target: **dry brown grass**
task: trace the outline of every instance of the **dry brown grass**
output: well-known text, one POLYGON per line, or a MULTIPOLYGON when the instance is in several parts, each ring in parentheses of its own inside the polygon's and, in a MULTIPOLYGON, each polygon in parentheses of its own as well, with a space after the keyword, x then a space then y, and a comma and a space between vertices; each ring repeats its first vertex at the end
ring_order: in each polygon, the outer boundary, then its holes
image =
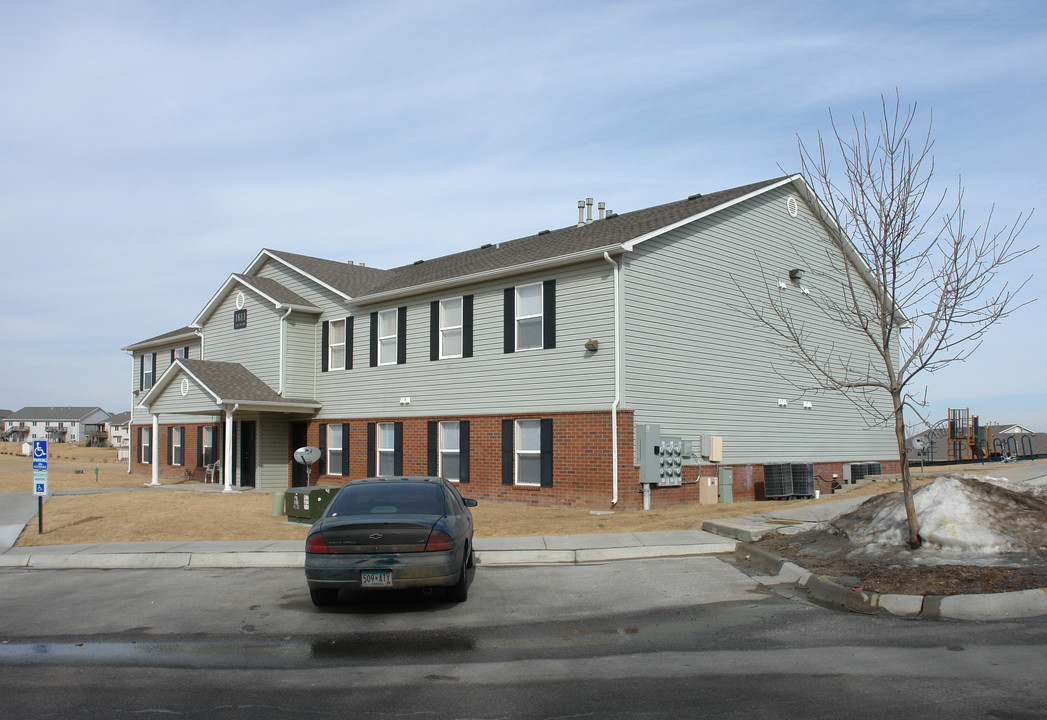
MULTIPOLYGON (((273 494, 268 492, 199 492, 200 483, 165 484, 163 488, 142 489, 151 478, 145 475, 127 473, 126 464, 117 462, 115 449, 52 445, 49 463, 49 490, 54 491, 114 488, 141 489, 140 491, 51 497, 44 508, 44 532, 38 535, 36 522, 32 520, 15 544, 25 546, 112 542, 221 540, 304 540, 307 528, 272 516, 273 494)), ((772 501, 709 505, 688 505, 596 515, 585 509, 532 507, 527 505, 482 503, 473 510, 477 537, 506 537, 700 529, 703 520, 739 516, 839 499, 839 495, 787 503, 772 501)), ((7 451, 21 452, 14 443, 0 443, 0 492, 31 492, 32 469, 30 459, 7 451)), ((875 494, 897 490, 901 483, 874 483, 852 493, 875 494)), ((939 469, 916 482, 921 484, 946 471, 939 469)))

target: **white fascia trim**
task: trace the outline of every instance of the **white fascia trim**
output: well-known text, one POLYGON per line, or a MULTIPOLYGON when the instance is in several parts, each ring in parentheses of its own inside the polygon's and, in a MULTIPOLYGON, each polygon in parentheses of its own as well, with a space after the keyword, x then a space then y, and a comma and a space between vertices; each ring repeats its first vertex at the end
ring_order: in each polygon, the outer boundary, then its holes
POLYGON ((252 263, 248 267, 243 274, 254 276, 264 263, 262 258, 268 258, 280 263, 286 267, 293 270, 299 274, 324 288, 349 301, 355 300, 354 298, 313 276, 288 261, 273 254, 269 250, 263 249, 252 263))
POLYGON ((604 253, 617 256, 623 252, 623 244, 614 244, 570 254, 492 270, 460 276, 385 292, 362 296, 355 298, 355 302, 359 305, 373 304, 399 298, 422 294, 435 290, 442 289, 536 271, 559 266, 572 264, 588 260, 602 260, 604 253))
POLYGON ((190 325, 194 328, 202 328, 202 325, 215 310, 220 303, 228 294, 233 286, 237 284, 248 289, 265 300, 273 304, 275 309, 287 309, 312 314, 321 314, 322 310, 314 306, 303 306, 291 303, 284 303, 276 300, 248 282, 238 278, 232 273, 190 325))
POLYGON ((158 340, 143 341, 138 343, 121 348, 122 351, 131 352, 138 350, 154 347, 162 347, 182 340, 193 339, 197 337, 194 332, 190 332, 174 335, 158 340))
POLYGON ((635 246, 655 237, 662 235, 675 229, 722 211, 723 210, 793 182, 797 178, 802 178, 798 175, 794 175, 724 203, 697 214, 645 234, 623 244, 624 249, 631 252, 635 246))
POLYGON ((238 406, 240 410, 282 410, 289 413, 318 410, 322 408, 322 404, 315 401, 309 401, 300 403, 290 402, 264 401, 240 400, 225 398, 219 400, 219 403, 227 406, 232 405, 238 406))

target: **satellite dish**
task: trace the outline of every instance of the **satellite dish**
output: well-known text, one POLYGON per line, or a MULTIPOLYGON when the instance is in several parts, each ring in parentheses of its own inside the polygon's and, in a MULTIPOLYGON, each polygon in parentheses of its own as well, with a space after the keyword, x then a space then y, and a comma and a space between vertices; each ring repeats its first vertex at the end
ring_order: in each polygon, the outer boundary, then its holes
POLYGON ((912 439, 911 444, 914 449, 918 451, 924 450, 928 445, 928 443, 926 439, 922 437, 917 437, 912 439))
POLYGON ((317 447, 306 446, 297 449, 293 454, 294 460, 299 463, 308 466, 318 461, 321 456, 321 452, 317 447))

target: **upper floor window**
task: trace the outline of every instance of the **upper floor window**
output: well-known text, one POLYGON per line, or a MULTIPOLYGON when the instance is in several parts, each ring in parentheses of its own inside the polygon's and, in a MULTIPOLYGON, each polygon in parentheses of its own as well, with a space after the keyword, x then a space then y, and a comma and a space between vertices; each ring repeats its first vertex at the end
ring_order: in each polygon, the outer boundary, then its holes
POLYGON ((370 367, 406 363, 406 347, 407 307, 401 307, 394 309, 371 312, 370 367))
POLYGON ((397 309, 378 312, 378 365, 396 364, 398 345, 397 329, 397 309))
POLYGON ((528 284, 504 289, 504 352, 510 353, 520 350, 551 348, 556 347, 555 295, 555 279, 542 282, 528 284))
POLYGON ((329 363, 329 369, 334 370, 345 369, 346 351, 346 323, 344 319, 330 322, 329 363))
POLYGON ((145 390, 149 389, 153 386, 155 378, 156 353, 147 353, 141 356, 140 383, 140 389, 145 390))
POLYGON ((458 297, 439 301, 439 328, 440 358, 462 357, 462 339, 463 331, 462 298, 458 297))
POLYGON ((189 357, 189 346, 182 346, 184 347, 175 348, 171 350, 171 363, 180 358, 184 359, 189 357))

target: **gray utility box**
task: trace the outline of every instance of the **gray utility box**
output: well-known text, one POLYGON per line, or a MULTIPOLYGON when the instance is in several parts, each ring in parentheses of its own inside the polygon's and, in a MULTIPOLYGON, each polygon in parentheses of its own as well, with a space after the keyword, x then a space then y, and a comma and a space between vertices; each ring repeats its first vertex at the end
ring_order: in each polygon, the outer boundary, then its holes
POLYGON ((336 493, 341 488, 330 486, 313 486, 311 487, 296 487, 288 488, 285 492, 285 512, 289 521, 312 524, 319 519, 336 493))
POLYGON ((641 424, 636 427, 638 458, 640 469, 640 483, 663 487, 682 485, 682 468, 684 460, 689 460, 692 453, 692 443, 679 437, 662 436, 660 424, 641 424))

